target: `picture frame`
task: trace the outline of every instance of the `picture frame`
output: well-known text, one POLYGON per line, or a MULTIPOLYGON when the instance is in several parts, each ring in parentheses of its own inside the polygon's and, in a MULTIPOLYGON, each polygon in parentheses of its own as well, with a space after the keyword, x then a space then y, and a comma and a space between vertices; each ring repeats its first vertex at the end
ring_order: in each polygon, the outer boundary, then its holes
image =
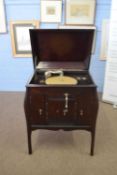
POLYGON ((12 48, 12 52, 14 57, 32 57, 31 48, 30 37, 29 33, 29 29, 32 29, 39 28, 39 21, 35 20, 30 20, 28 21, 11 21, 10 24, 10 30, 11 38, 12 48))
POLYGON ((106 61, 107 59, 108 50, 109 36, 109 21, 110 23, 109 19, 104 19, 102 22, 102 28, 101 32, 102 30, 101 35, 101 40, 100 55, 100 60, 102 61, 106 61))
POLYGON ((42 9, 40 9, 41 15, 41 22, 54 23, 60 23, 62 18, 62 1, 60 0, 41 0, 41 4, 40 8, 42 9))
POLYGON ((96 0, 66 0, 65 13, 65 24, 72 25, 92 25, 94 24, 95 8, 96 4, 96 0))
POLYGON ((6 20, 5 11, 4 4, 4 0, 0 0, 0 33, 6 33, 7 32, 6 25, 6 20))

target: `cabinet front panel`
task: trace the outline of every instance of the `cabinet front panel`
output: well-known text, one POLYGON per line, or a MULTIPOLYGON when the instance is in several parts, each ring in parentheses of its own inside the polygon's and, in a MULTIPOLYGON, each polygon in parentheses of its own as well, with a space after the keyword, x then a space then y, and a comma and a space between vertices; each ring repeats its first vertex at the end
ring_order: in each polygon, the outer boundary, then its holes
POLYGON ((96 117, 97 99, 97 95, 95 89, 96 88, 86 88, 78 87, 80 88, 75 88, 71 87, 67 88, 56 87, 40 88, 42 87, 38 88, 31 88, 29 89, 30 103, 30 119, 32 124, 69 124, 86 125, 90 125, 95 121, 96 117))
POLYGON ((45 100, 44 95, 36 94, 38 93, 33 93, 32 95, 31 93, 30 100, 30 115, 31 113, 30 118, 32 124, 44 124, 46 123, 45 112, 45 100))
POLYGON ((60 123, 73 123, 75 120, 77 113, 77 101, 75 97, 68 94, 63 94, 65 95, 60 94, 58 97, 57 95, 49 96, 47 98, 46 109, 47 113, 47 117, 49 122, 60 123))
POLYGON ((80 94, 78 97, 77 115, 76 123, 77 122, 79 124, 89 124, 89 125, 94 121, 95 121, 96 116, 95 112, 96 114, 95 107, 96 95, 93 91, 89 90, 82 90, 81 89, 80 94))

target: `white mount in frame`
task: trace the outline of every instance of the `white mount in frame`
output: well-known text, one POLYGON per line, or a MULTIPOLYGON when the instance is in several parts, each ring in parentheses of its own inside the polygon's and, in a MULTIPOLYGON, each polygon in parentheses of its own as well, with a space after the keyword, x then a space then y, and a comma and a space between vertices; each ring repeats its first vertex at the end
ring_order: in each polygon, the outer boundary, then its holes
POLYGON ((97 0, 66 0, 66 6, 65 10, 66 20, 65 18, 66 24, 73 25, 90 25, 94 24, 95 9, 96 1, 97 0))
POLYGON ((13 56, 16 57, 32 57, 31 51, 30 38, 29 30, 32 29, 39 28, 39 21, 35 20, 25 20, 23 21, 10 21, 10 26, 11 36, 12 48, 13 56))
POLYGON ((41 0, 41 8, 40 6, 41 10, 40 9, 41 13, 41 22, 48 22, 46 23, 50 22, 53 23, 57 23, 61 22, 62 14, 62 1, 60 0, 41 0))

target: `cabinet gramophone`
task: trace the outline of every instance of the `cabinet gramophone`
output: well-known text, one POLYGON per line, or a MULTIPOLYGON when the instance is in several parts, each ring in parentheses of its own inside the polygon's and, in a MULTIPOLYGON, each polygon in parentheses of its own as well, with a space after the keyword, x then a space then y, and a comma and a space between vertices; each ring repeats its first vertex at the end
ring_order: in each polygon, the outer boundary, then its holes
POLYGON ((93 155, 94 153, 94 147, 95 131, 96 121, 98 109, 98 102, 96 86, 93 81, 91 76, 89 72, 89 68, 92 48, 93 39, 95 28, 91 27, 90 29, 31 29, 30 32, 32 51, 33 58, 34 72, 26 87, 25 101, 24 103, 26 118, 27 126, 28 140, 29 154, 33 153, 32 152, 31 139, 31 132, 38 129, 59 130, 61 129, 66 131, 77 130, 88 130, 91 134, 91 149, 90 154, 93 155))

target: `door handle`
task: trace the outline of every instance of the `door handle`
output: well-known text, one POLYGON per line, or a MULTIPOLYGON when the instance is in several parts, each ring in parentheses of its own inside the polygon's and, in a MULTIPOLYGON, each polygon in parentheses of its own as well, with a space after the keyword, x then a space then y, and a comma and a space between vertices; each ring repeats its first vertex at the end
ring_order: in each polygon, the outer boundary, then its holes
POLYGON ((68 99, 69 94, 67 93, 64 94, 65 98, 65 109, 68 109, 68 103, 69 97, 68 99))
POLYGON ((64 116, 69 112, 67 111, 69 110, 65 109, 63 111, 64 116))
POLYGON ((82 110, 80 110, 80 116, 83 116, 84 115, 84 111, 82 110))
POLYGON ((41 110, 40 108, 38 111, 40 115, 41 116, 43 112, 42 108, 41 110))

